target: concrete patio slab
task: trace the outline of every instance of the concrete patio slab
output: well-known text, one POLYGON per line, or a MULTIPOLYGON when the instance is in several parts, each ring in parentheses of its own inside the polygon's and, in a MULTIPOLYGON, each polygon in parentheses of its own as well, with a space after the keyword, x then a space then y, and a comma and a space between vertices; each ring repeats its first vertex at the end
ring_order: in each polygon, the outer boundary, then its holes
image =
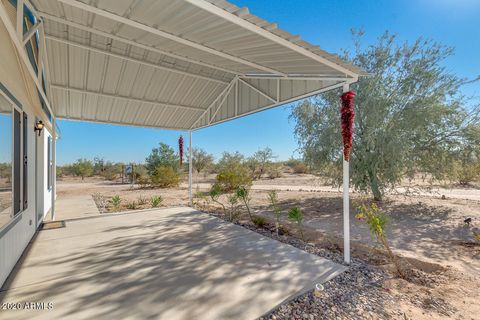
MULTIPOLYGON (((65 197, 59 196, 56 201, 56 220, 64 220, 80 218, 90 217, 99 215, 100 213, 91 195, 87 194, 88 195, 72 195, 65 197)), ((46 220, 50 220, 50 215, 47 215, 46 220)))
POLYGON ((171 208, 102 216, 66 222, 66 228, 40 231, 0 294, 0 300, 4 303, 20 303, 23 309, 26 301, 44 303, 45 310, 0 310, 0 319, 207 319, 256 319, 289 298, 313 287, 315 283, 324 282, 344 271, 345 267, 211 216, 188 208, 171 208))

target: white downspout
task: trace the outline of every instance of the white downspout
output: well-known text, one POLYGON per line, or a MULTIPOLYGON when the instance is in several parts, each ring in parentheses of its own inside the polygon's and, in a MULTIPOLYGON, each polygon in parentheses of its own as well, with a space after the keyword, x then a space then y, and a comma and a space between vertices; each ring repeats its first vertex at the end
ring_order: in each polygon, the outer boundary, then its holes
MULTIPOLYGON (((350 212, 349 189, 349 162, 343 159, 343 218, 344 240, 344 262, 349 265, 351 260, 350 257, 350 224, 349 220, 350 216, 350 212)), ((343 87, 343 91, 344 93, 349 91, 349 85, 347 82, 343 87)))

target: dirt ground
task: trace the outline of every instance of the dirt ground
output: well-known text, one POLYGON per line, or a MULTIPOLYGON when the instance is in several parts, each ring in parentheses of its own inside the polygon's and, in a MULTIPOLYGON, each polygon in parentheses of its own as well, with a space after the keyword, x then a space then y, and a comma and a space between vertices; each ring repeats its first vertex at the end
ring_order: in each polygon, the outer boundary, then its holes
MULTIPOLYGON (((432 191, 427 191, 407 196, 402 191, 387 197, 380 206, 390 219, 390 226, 387 231, 391 246, 395 253, 406 258, 424 275, 422 284, 407 282, 397 278, 388 279, 384 284, 385 290, 402 297, 394 307, 403 311, 403 318, 410 319, 478 319, 480 295, 480 245, 473 240, 472 228, 463 223, 466 217, 471 217, 473 228, 480 228, 480 190, 475 188, 466 189, 437 187, 432 191)), ((255 181, 251 193, 251 204, 255 214, 265 216, 272 221, 273 215, 268 204, 267 193, 269 189, 277 189, 281 206, 284 211, 293 206, 299 206, 304 214, 304 223, 307 230, 308 242, 315 243, 321 242, 326 235, 335 239, 341 239, 343 232, 342 197, 338 189, 326 186, 322 179, 308 174, 298 175, 286 173, 280 178, 255 181)), ((115 194, 121 197, 121 204, 118 211, 151 207, 150 199, 154 196, 161 196, 163 200, 160 206, 166 207, 188 205, 188 191, 185 181, 179 188, 165 189, 140 189, 136 186, 124 185, 95 178, 86 178, 84 182, 80 178, 64 177, 58 181, 57 197, 66 197, 70 195, 87 194, 100 196, 106 204, 106 211, 114 211, 110 201, 115 194)), ((376 246, 366 226, 355 218, 355 204, 363 196, 352 193, 351 232, 353 255, 364 256, 364 252, 357 251, 354 244, 376 246)), ((194 192, 207 190, 209 185, 214 179, 212 175, 194 177, 194 192)), ((216 207, 211 203, 196 199, 197 206, 206 211, 219 211, 220 207, 216 207)), ((289 223, 284 215, 282 223, 295 233, 295 227, 289 223)))

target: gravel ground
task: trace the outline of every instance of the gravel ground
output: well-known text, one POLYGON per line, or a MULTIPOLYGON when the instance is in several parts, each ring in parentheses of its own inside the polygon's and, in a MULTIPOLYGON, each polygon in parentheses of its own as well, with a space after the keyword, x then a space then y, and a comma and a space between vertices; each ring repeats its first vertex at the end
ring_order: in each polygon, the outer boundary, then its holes
MULTIPOLYGON (((383 268, 369 264, 361 259, 352 258, 349 269, 345 272, 324 284, 324 290, 318 298, 312 290, 284 303, 268 314, 263 316, 259 320, 276 319, 304 319, 308 320, 321 319, 412 319, 405 312, 405 306, 421 309, 430 314, 449 317, 455 314, 456 310, 447 302, 441 298, 427 294, 426 299, 423 293, 413 294, 403 293, 393 289, 393 282, 402 286, 408 284, 427 288, 436 286, 449 280, 447 275, 429 274, 416 269, 410 270, 409 274, 411 283, 394 276, 383 268)), ((305 251, 333 261, 343 265, 343 253, 335 248, 325 248, 304 242, 289 235, 283 235, 277 236, 273 229, 265 228, 258 228, 250 224, 242 223, 236 223, 253 231, 291 245, 305 251)), ((213 213, 209 213, 225 220, 223 214, 213 213)))

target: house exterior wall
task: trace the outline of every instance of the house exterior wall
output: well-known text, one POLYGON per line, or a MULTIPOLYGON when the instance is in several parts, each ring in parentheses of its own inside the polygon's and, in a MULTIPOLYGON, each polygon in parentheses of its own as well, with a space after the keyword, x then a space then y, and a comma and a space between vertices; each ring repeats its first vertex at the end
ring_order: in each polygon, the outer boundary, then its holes
MULTIPOLYGON (((2 21, 0 19, 0 82, 21 105, 21 110, 28 115, 27 130, 27 140, 28 147, 27 156, 28 160, 27 169, 28 207, 13 217, 4 225, 0 227, 0 287, 5 281, 34 235, 39 224, 39 220, 50 208, 52 200, 47 200, 49 192, 38 188, 37 179, 37 152, 44 153, 46 134, 46 129, 40 137, 33 130, 36 120, 40 118, 45 119, 45 115, 41 113, 37 92, 33 81, 29 78, 24 66, 17 55, 16 50, 2 21), (39 196, 44 199, 41 207, 37 206, 39 196)), ((43 169, 40 175, 46 174, 43 169)))

